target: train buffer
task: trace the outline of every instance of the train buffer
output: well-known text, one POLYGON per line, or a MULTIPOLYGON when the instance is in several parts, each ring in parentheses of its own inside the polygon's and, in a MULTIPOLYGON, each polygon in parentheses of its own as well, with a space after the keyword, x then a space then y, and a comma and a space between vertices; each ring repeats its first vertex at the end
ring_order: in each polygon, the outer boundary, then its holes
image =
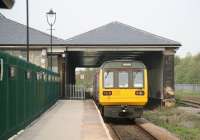
POLYGON ((23 132, 17 135, 14 139, 17 140, 111 140, 111 138, 105 125, 104 124, 100 114, 97 109, 93 101, 91 100, 59 100, 59 101, 30 125, 26 128, 25 128, 23 132))

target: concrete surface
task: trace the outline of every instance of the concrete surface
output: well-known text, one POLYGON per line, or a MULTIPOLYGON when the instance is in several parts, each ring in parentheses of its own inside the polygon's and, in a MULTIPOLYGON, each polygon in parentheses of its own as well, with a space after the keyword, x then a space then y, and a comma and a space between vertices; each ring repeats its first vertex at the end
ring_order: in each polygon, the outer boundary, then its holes
POLYGON ((39 118, 29 126, 20 134, 16 137, 15 136, 14 140, 111 140, 110 133, 109 135, 108 131, 103 122, 99 112, 94 104, 92 100, 81 101, 77 101, 73 100, 74 101, 66 100, 61 100, 56 103, 56 105, 46 112, 39 118))
POLYGON ((149 133, 154 137, 159 140, 181 140, 173 134, 167 130, 158 126, 155 125, 143 118, 138 118, 140 119, 136 119, 135 122, 135 123, 143 129, 147 131, 149 133))

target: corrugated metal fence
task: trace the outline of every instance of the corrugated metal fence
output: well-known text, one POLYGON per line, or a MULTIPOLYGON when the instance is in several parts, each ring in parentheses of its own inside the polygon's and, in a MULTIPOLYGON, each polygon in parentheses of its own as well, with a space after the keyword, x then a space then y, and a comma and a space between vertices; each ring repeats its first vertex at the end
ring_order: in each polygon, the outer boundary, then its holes
POLYGON ((200 92, 200 84, 175 84, 175 90, 185 90, 197 92, 200 92))
POLYGON ((66 85, 65 94, 65 98, 72 100, 84 100, 85 98, 86 88, 84 86, 74 85, 66 85))
POLYGON ((59 93, 60 85, 59 79, 59 75, 50 71, 37 66, 4 53, 0 52, 0 140, 7 140, 8 138, 27 126, 29 124, 37 117, 46 110, 57 101, 59 93))

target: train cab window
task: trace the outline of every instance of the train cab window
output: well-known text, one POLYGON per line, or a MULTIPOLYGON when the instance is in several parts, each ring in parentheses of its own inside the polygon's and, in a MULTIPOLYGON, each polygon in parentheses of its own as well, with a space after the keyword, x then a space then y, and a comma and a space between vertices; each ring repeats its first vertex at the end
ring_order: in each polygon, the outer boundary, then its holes
POLYGON ((141 70, 137 71, 134 71, 133 74, 133 86, 136 88, 143 88, 144 86, 144 72, 141 70))
POLYGON ((114 72, 112 72, 106 71, 108 72, 104 72, 104 87, 106 88, 110 88, 114 87, 114 72))
POLYGON ((127 88, 128 87, 128 83, 129 79, 128 76, 128 72, 124 71, 120 72, 119 71, 118 81, 119 85, 117 85, 121 88, 127 88))

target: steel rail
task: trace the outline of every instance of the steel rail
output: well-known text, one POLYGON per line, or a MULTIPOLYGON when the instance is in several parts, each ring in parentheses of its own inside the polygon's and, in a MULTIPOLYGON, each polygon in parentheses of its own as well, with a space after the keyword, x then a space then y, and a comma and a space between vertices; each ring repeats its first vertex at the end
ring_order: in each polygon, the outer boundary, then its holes
POLYGON ((124 127, 120 129, 122 130, 117 129, 115 125, 116 124, 109 123, 110 128, 111 128, 115 135, 118 139, 119 140, 130 140, 134 139, 132 140, 137 140, 136 137, 135 139, 134 134, 132 135, 128 138, 121 135, 120 136, 120 131, 122 131, 130 129, 131 126, 133 129, 137 129, 138 130, 145 135, 143 138, 143 139, 141 137, 141 139, 137 139, 140 140, 142 139, 142 140, 147 139, 148 140, 158 140, 158 139, 154 137, 151 133, 147 131, 138 125, 137 124, 129 125, 125 125, 121 126, 124 127), (148 138, 144 138, 145 137, 149 137, 148 138))
POLYGON ((200 108, 200 103, 199 103, 195 101, 189 100, 184 100, 186 99, 182 100, 178 100, 179 103, 187 105, 192 107, 199 108, 200 108))

